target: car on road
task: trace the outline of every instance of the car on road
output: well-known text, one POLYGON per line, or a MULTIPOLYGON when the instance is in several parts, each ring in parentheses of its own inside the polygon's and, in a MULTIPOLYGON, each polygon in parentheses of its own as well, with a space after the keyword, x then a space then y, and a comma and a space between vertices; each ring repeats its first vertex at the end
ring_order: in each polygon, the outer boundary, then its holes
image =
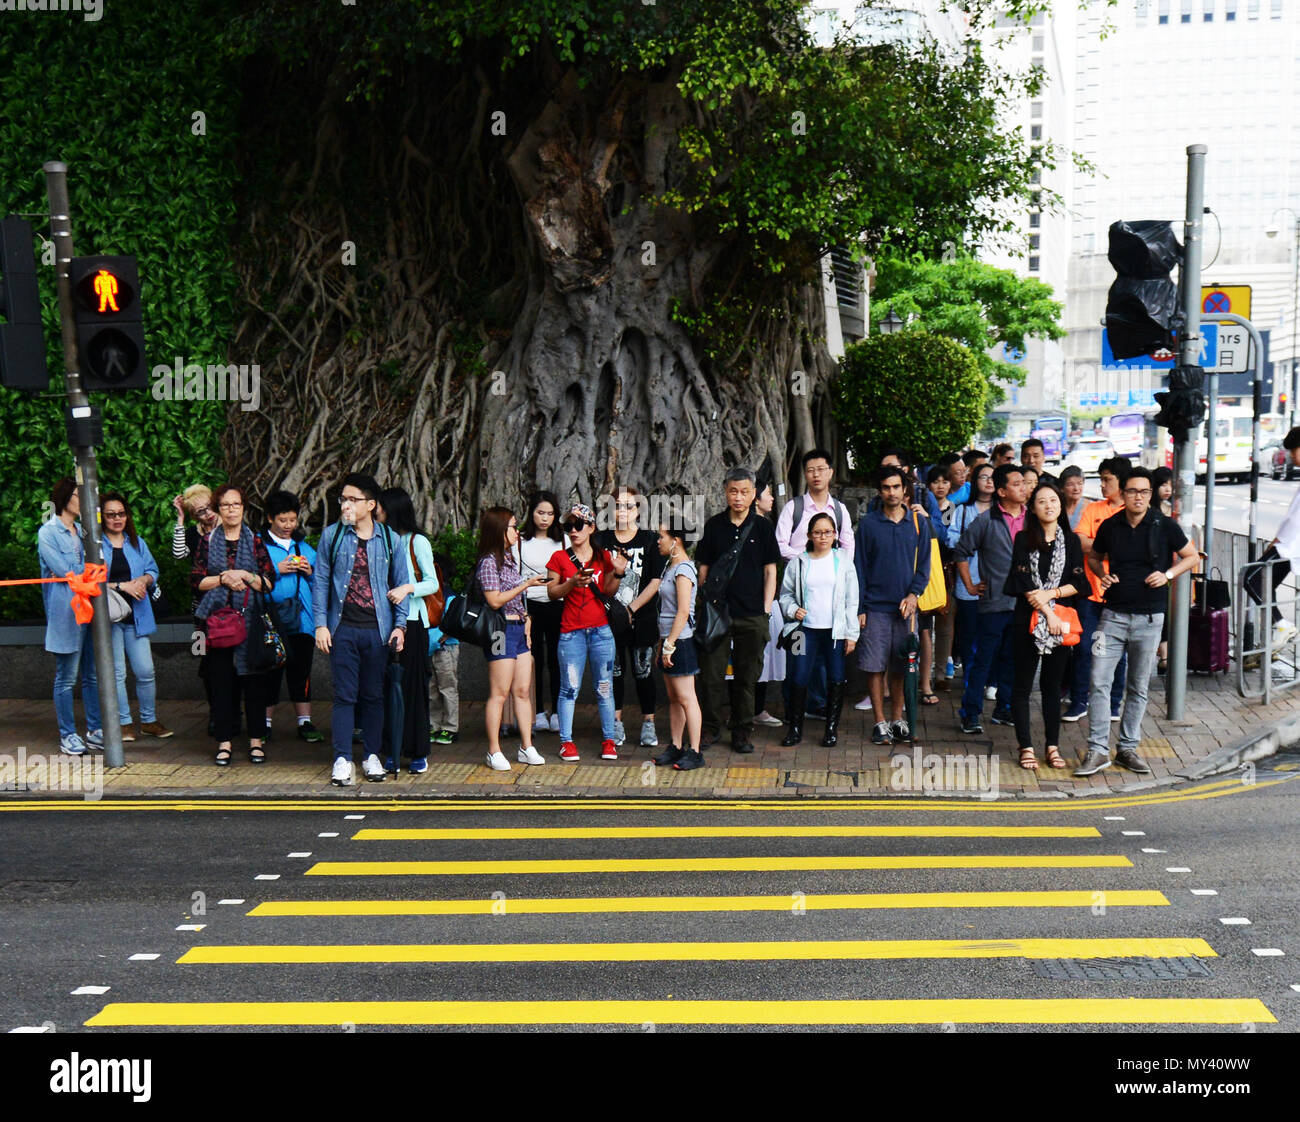
POLYGON ((1269 465, 1272 480, 1291 480, 1300 477, 1300 469, 1295 468, 1290 461, 1290 453, 1277 441, 1272 441, 1261 449, 1261 465, 1269 465))
POLYGON ((1115 454, 1111 441, 1103 436, 1092 434, 1086 434, 1071 441, 1063 466, 1078 466, 1085 475, 1096 475, 1101 462, 1115 454))

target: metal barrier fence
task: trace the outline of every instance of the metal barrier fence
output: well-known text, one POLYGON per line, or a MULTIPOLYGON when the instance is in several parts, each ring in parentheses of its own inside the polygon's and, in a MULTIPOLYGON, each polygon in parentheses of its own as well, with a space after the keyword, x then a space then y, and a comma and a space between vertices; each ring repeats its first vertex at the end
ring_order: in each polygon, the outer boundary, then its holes
POLYGON ((1275 600, 1273 567, 1283 561, 1273 558, 1245 563, 1237 568, 1233 586, 1236 603, 1230 617, 1235 624, 1232 647, 1237 662, 1237 691, 1245 699, 1260 699, 1264 705, 1271 703, 1273 694, 1300 685, 1295 634, 1278 645, 1274 628, 1273 611, 1276 606, 1283 620, 1296 627, 1299 606, 1294 589, 1282 584, 1277 591, 1284 594, 1275 600))

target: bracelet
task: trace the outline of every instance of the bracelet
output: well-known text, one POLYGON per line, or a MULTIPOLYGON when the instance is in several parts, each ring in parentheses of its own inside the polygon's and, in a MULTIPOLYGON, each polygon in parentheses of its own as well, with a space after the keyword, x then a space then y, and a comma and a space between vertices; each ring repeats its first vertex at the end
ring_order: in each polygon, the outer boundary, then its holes
POLYGON ((662 651, 670 655, 674 653, 676 649, 676 644, 669 644, 665 642, 662 646, 662 651))

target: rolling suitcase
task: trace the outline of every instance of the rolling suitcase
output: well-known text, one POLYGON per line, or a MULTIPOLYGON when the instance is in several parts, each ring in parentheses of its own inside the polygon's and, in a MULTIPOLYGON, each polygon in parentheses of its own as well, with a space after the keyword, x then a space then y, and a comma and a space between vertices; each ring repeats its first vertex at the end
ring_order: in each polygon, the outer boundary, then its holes
POLYGON ((1229 667, 1229 613, 1227 609, 1213 609, 1202 611, 1198 609, 1189 612, 1187 667, 1189 671, 1208 673, 1226 672, 1229 667))

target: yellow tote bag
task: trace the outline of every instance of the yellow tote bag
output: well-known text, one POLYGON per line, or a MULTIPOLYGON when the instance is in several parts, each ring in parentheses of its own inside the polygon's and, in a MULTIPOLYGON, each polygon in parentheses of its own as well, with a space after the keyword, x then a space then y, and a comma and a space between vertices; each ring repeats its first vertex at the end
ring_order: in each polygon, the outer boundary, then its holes
MULTIPOLYGON (((923 612, 947 612, 947 592, 938 539, 932 534, 930 545, 930 566, 928 583, 918 599, 918 611, 923 612)), ((919 539, 919 516, 913 511, 914 522, 919 539)), ((918 565, 919 559, 919 548, 914 557, 914 568, 918 565)))

